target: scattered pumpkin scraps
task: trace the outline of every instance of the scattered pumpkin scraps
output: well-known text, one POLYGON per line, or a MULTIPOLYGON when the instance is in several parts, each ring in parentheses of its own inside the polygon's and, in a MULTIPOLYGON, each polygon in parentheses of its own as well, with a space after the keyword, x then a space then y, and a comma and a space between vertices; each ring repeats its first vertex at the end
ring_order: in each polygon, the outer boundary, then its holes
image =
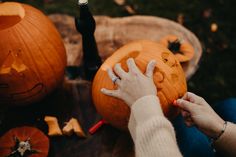
POLYGON ((72 135, 74 131, 73 132, 73 127, 71 123, 67 122, 66 121, 66 125, 63 127, 62 131, 64 135, 71 136, 72 135))
POLYGON ((83 130, 82 129, 80 124, 77 119, 73 118, 72 117, 69 121, 69 123, 68 121, 63 129, 63 134, 70 136, 73 132, 78 136, 81 137, 86 137, 86 136, 83 130))
POLYGON ((59 126, 58 121, 56 117, 49 116, 45 116, 44 121, 47 123, 48 127, 48 135, 51 136, 62 136, 62 132, 59 126))

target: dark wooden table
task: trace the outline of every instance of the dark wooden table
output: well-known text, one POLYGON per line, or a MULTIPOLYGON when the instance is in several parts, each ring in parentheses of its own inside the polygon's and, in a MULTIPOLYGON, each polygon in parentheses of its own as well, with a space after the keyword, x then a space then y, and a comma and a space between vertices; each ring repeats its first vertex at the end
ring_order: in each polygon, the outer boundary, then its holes
POLYGON ((78 119, 83 129, 87 135, 87 138, 80 138, 73 134, 71 137, 64 136, 54 137, 50 137, 50 146, 49 157, 129 157, 134 156, 133 143, 129 133, 120 131, 108 125, 106 125, 99 129, 93 136, 88 133, 88 129, 98 121, 102 118, 97 114, 95 107, 92 102, 91 95, 91 82, 80 80, 66 80, 62 86, 57 89, 50 95, 42 101, 38 103, 29 106, 13 108, 1 109, 1 113, 0 136, 1 136, 8 130, 15 127, 24 125, 37 127, 41 130, 46 134, 48 129, 46 124, 43 119, 45 115, 57 116, 61 129, 65 123, 64 122, 68 121, 72 116, 78 119))

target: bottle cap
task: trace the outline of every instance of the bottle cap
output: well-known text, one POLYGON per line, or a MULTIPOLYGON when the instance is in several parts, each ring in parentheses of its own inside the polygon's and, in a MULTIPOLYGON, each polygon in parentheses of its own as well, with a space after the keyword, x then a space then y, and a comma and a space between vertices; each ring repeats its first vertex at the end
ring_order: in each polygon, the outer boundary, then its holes
POLYGON ((88 4, 88 0, 78 0, 78 4, 80 5, 84 5, 88 4))

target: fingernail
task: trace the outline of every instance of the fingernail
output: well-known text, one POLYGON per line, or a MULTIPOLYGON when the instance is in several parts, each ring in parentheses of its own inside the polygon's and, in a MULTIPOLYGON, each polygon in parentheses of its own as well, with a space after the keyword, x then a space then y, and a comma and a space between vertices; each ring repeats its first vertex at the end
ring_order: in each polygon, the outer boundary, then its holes
POLYGON ((155 60, 151 60, 152 64, 156 64, 158 62, 155 60))
POLYGON ((127 62, 132 62, 133 58, 128 58, 127 62))
POLYGON ((176 102, 177 105, 181 103, 183 101, 181 99, 177 99, 176 102))
POLYGON ((121 66, 121 64, 120 63, 116 63, 115 66, 115 68, 117 68, 121 66))
POLYGON ((103 88, 99 91, 104 92, 104 88, 103 88))
POLYGON ((177 106, 177 100, 174 100, 173 103, 174 106, 177 106))

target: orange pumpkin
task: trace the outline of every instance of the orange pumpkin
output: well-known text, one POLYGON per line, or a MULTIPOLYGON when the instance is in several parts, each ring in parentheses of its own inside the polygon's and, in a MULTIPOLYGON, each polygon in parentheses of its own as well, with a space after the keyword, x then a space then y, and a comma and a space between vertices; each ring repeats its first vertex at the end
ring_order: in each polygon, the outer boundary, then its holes
POLYGON ((160 43, 166 47, 173 53, 174 53, 177 58, 179 61, 180 62, 186 62, 192 59, 194 55, 194 49, 191 44, 190 44, 186 41, 181 39, 174 35, 169 35, 167 36, 166 36, 160 40, 160 43))
POLYGON ((128 44, 119 49, 110 57, 105 61, 98 71, 94 79, 92 87, 92 95, 94 103, 98 112, 102 115, 105 120, 114 126, 120 129, 125 130, 127 129, 127 125, 130 113, 129 107, 122 101, 118 99, 104 95, 100 91, 102 87, 109 89, 116 89, 116 87, 110 79, 106 71, 108 67, 114 67, 115 64, 120 62, 122 67, 127 71, 128 69, 126 64, 126 60, 131 57, 134 58, 135 62, 142 72, 145 72, 146 66, 150 60, 155 59, 157 62, 154 73, 154 81, 157 88, 158 93, 157 94, 160 99, 161 104, 164 114, 168 117, 172 117, 176 116, 178 112, 177 108, 171 105, 174 100, 182 96, 187 91, 185 75, 180 64, 169 50, 163 46, 155 42, 142 40, 143 41, 136 41, 128 44))
POLYGON ((0 105, 21 105, 36 102, 44 97, 60 84, 63 79, 64 73, 64 69, 66 65, 66 52, 61 37, 52 22, 40 11, 28 5, 14 2, 7 2, 3 3, 0 3, 0 38, 1 36, 0 45, 0 105))
POLYGON ((37 128, 31 127, 19 127, 10 130, 0 138, 0 155, 1 157, 14 156, 19 156, 38 157, 47 157, 48 155, 49 145, 49 141, 47 137, 39 130, 37 128))

